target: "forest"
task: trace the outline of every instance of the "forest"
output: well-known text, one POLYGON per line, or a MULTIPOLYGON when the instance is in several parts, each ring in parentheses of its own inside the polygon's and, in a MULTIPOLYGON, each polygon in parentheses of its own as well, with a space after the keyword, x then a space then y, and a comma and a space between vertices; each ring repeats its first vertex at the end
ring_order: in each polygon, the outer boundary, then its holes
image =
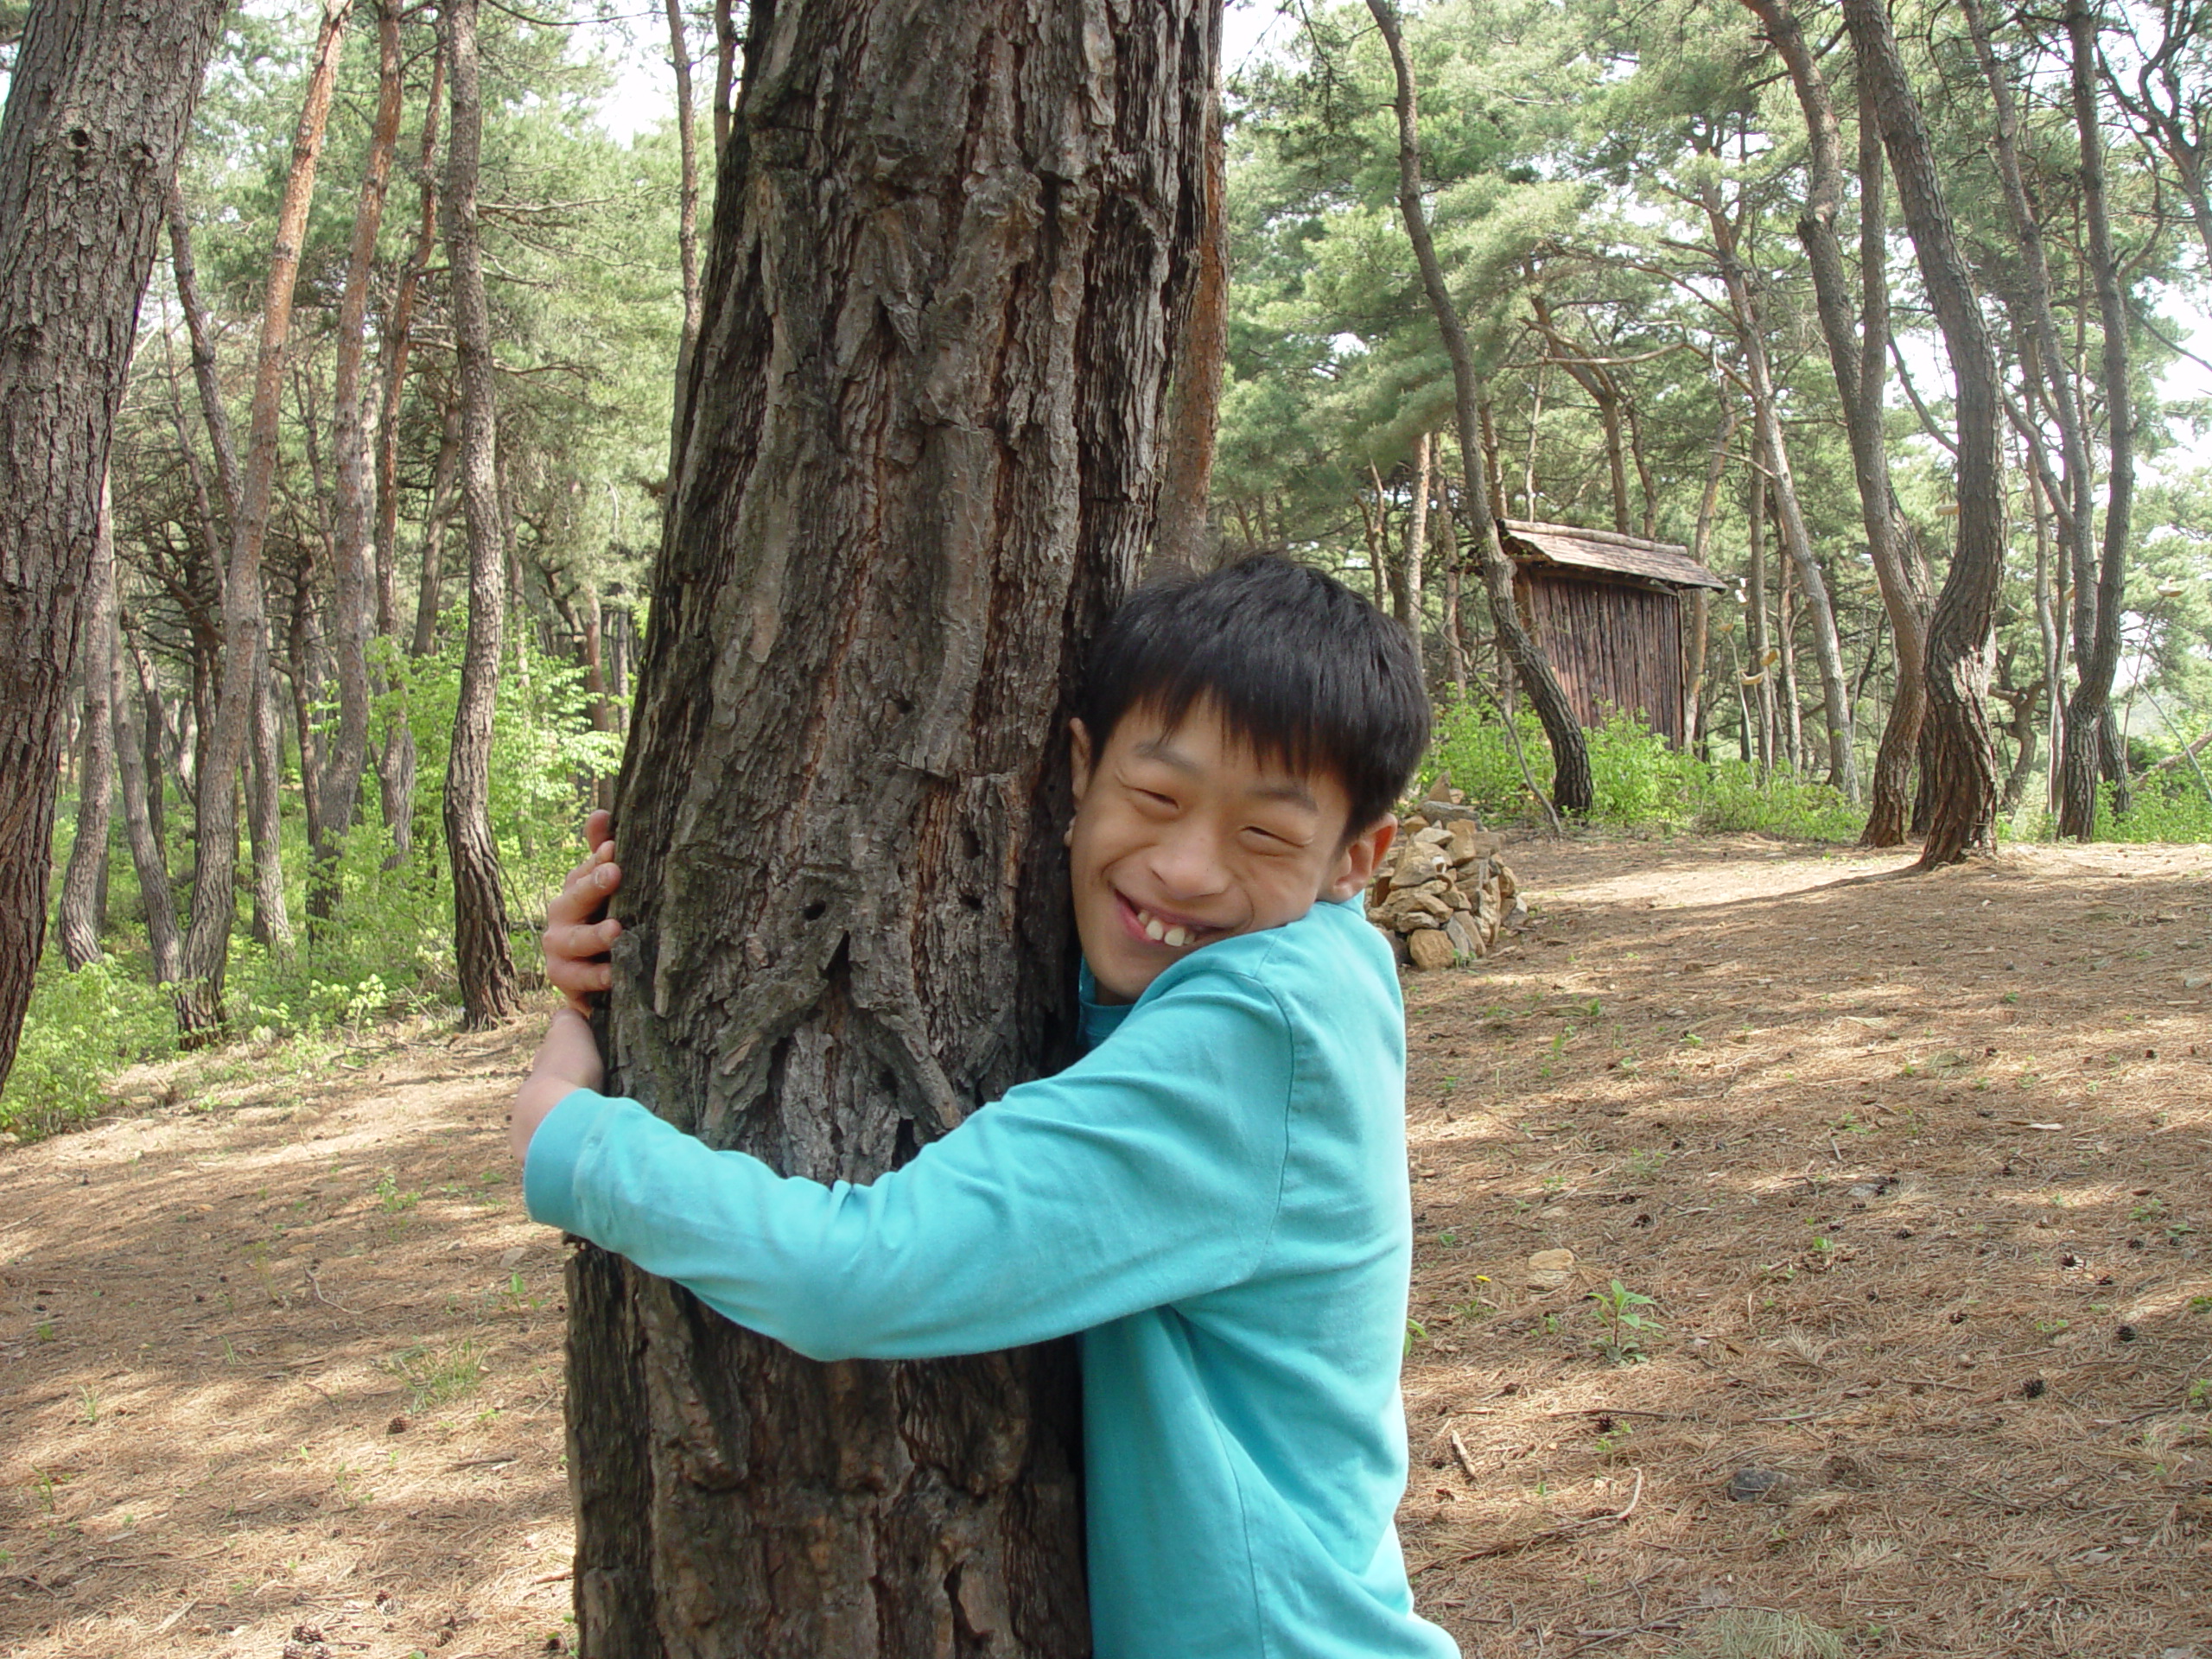
MULTIPOLYGON (((118 1060, 221 1029, 294 1031, 435 1002, 511 1007, 518 945, 572 848, 564 823, 610 796, 669 481, 669 390, 700 315, 701 257, 743 14, 485 16, 478 154, 456 154, 447 51, 427 7, 270 5, 233 16, 212 57, 140 315, 55 793, 50 935, 0 1116, 20 1134, 97 1100, 85 1037, 127 1031, 118 1060), (469 438, 469 308, 441 202, 475 199, 490 454, 469 438)), ((1675 751, 1624 709, 1590 739, 1601 761, 1585 816, 1896 842, 1929 826, 1934 760, 1921 734, 1931 620, 1966 519, 1993 514, 1975 665, 1996 791, 1981 835, 2190 840, 2211 835, 2212 470, 2201 325, 2212 264, 2206 30, 2185 0, 2042 17, 1964 4, 1901 9, 1894 37, 1993 372, 1995 487, 1962 502, 1964 397, 1843 14, 1783 5, 1433 3, 1405 20, 1424 212, 1471 361, 1479 473, 1498 518, 1588 526, 1679 546, 1726 580, 1684 631, 1690 744, 1675 751)), ((1246 8, 1223 90, 1222 289, 1205 355, 1219 365, 1218 431, 1193 529, 1162 528, 1185 560, 1281 548, 1344 575, 1415 631, 1443 720, 1438 760, 1497 815, 1535 814, 1551 754, 1485 602, 1447 352, 1402 219, 1392 58, 1365 8, 1246 8), (1503 741, 1509 710, 1535 767, 1524 775, 1503 741)))
POLYGON ((1418 1607, 1470 1656, 2196 1653, 2212 1287, 2199 1242, 2212 734, 2212 22, 2198 0, 1144 0, 1025 1, 0 0, 0 1387, 23 1432, 0 1459, 0 1647, 30 1654, 500 1652, 1088 1653, 1075 1347, 817 1364, 602 1249, 531 1226, 495 1139, 552 994, 537 940, 593 810, 614 814, 624 869, 595 1038, 613 1093, 780 1176, 865 1185, 1077 1048, 1073 690, 1105 619, 1147 577, 1281 555, 1367 594, 1419 664, 1435 721, 1381 893, 1420 908, 1414 855, 1468 871, 1480 944, 1402 950, 1412 1237, 1401 1382, 1411 1477, 1396 1514, 1418 1607))

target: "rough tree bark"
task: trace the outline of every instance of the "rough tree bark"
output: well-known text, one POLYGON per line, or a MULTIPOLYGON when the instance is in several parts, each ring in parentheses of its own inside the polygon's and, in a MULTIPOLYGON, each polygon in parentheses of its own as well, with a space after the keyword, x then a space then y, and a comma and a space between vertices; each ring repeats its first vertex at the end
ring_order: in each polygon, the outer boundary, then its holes
POLYGON ((1217 562, 1218 553, 1209 527, 1210 486, 1216 451, 1219 407, 1226 359, 1229 281, 1224 228, 1225 147, 1221 118, 1221 91, 1217 86, 1210 92, 1205 172, 1206 185, 1195 289, 1171 375, 1170 403, 1153 561, 1160 566, 1204 570, 1217 562))
POLYGON ((378 92, 338 314, 333 389, 333 454, 334 471, 332 548, 334 588, 331 629, 339 707, 336 730, 327 747, 320 794, 324 810, 318 843, 311 848, 308 902, 310 926, 334 914, 338 895, 336 864, 353 825, 366 766, 372 692, 366 652, 372 622, 371 560, 372 483, 362 371, 368 290, 401 118, 403 90, 398 0, 378 0, 378 92))
POLYGON ((1991 639, 2005 545, 1997 369, 1974 284, 1954 231, 1923 112, 1908 79, 1883 0, 1844 0, 1843 10, 1861 76, 1867 78, 1904 218, 1929 298, 1946 340, 1956 390, 1958 529, 1955 551, 1931 620, 1928 646, 1929 753, 1933 782, 1930 818, 1919 868, 1936 868, 1993 848, 1998 790, 1986 706, 1991 639))
POLYGON ((291 162, 278 214, 258 344, 251 416, 224 587, 224 655, 212 731, 196 790, 196 866, 177 997, 180 1031, 188 1042, 206 1041, 224 1023, 222 989, 235 902, 232 886, 237 851, 236 784, 248 743, 253 699, 268 677, 253 671, 265 626, 260 571, 276 467, 283 369, 302 234, 313 190, 350 0, 325 0, 311 75, 293 142, 291 162))
MULTIPOLYGON (((678 452, 619 808, 627 921, 605 1035, 620 1087, 713 1143, 740 1145, 799 1175, 868 1179, 1016 1082, 1066 1057, 1073 1003, 1062 830, 1066 821, 1065 720, 1083 645, 1131 578, 1152 537, 1168 374, 1197 269, 1207 100, 1219 51, 1216 0, 1162 0, 1130 19, 1099 0, 1047 7, 998 0, 948 8, 912 0, 756 4, 738 110, 721 162, 690 427, 678 452)), ((1086 1651, 1071 1356, 1065 1345, 929 1363, 816 1365, 720 1320, 671 1287, 589 1250, 572 1268, 570 1461, 580 1504, 575 1592, 585 1647, 596 1656, 1076 1656, 1086 1651)))
POLYGON ((114 742, 111 701, 115 569, 108 486, 104 480, 93 559, 83 600, 82 672, 84 692, 81 760, 75 835, 57 906, 57 931, 67 964, 73 972, 99 958, 111 817, 114 742))
POLYGON ((2071 49, 2071 92, 2080 149, 2087 256, 2096 289, 2102 338, 2100 378, 2107 412, 2108 465, 2102 541, 2089 600, 2094 622, 2086 639, 2077 628, 2088 573, 2077 571, 2076 684, 2068 709, 2061 771, 2059 834, 2088 841, 2094 836, 2100 773, 2115 772, 2124 789, 2127 773, 2110 714, 2111 685, 2118 665, 2134 475, 2133 415, 2129 376, 2129 315, 2113 254, 2105 184, 2104 149, 2095 99, 2096 18, 2084 0, 2069 0, 2064 16, 2071 49))
POLYGON ((489 318, 482 268, 476 195, 481 141, 481 110, 477 38, 478 0, 455 0, 441 10, 450 86, 450 131, 443 212, 452 294, 461 419, 459 469, 469 554, 468 623, 442 804, 442 818, 454 893, 456 957, 467 1027, 480 1028, 512 1016, 520 1007, 519 986, 508 940, 503 878, 488 816, 489 760, 505 603, 505 534, 496 469, 497 441, 489 318))
POLYGON ((31 9, 16 54, 0 134, 0 1082, 11 1067, 43 940, 62 720, 83 633, 81 598, 95 543, 100 492, 166 194, 225 9, 220 0, 145 5, 135 0, 41 0, 31 9))
POLYGON ((1464 324, 1450 293, 1431 238, 1421 194, 1414 82, 1395 10, 1387 0, 1367 0, 1393 62, 1399 138, 1399 207, 1422 275, 1424 288, 1453 367, 1456 429, 1462 458, 1461 505, 1466 515, 1469 543, 1480 564, 1497 639, 1543 725, 1554 757, 1553 803, 1562 814, 1586 815, 1592 806, 1594 789, 1584 735, 1541 647, 1522 625, 1513 593, 1513 569, 1503 549, 1480 458, 1479 391, 1464 324))

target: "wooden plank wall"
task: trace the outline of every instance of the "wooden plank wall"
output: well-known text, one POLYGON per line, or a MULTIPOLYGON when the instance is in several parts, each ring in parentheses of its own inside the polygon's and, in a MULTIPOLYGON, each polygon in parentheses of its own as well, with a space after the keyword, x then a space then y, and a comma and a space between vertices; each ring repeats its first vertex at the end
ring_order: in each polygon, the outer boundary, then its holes
POLYGON ((1567 576, 1553 569, 1523 568, 1516 580, 1524 613, 1553 665, 1566 696, 1585 727, 1597 727, 1614 710, 1641 714, 1650 728, 1678 748, 1684 741, 1684 694, 1680 598, 1673 591, 1567 576))

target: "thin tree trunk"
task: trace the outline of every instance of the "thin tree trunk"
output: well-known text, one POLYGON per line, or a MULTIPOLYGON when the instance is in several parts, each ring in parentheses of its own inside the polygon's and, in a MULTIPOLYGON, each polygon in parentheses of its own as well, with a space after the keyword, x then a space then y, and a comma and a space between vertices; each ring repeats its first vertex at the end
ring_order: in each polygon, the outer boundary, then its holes
POLYGON ((327 749, 321 792, 324 813, 321 838, 311 847, 307 904, 311 925, 334 915, 337 901, 337 862, 353 824, 366 764, 372 694, 367 658, 372 601, 370 575, 372 489, 362 369, 368 289, 401 118, 402 86, 398 0, 376 0, 378 50, 378 97, 355 216, 338 315, 332 404, 334 481, 332 546, 334 594, 331 630, 339 709, 335 734, 327 749))
MULTIPOLYGON (((215 464, 227 526, 234 526, 239 513, 242 487, 235 444, 219 384, 212 332, 198 287, 196 267, 192 251, 189 222, 180 191, 172 181, 166 200, 166 217, 172 256, 172 269, 187 328, 193 372, 215 464)), ((222 575, 221 555, 215 554, 216 602, 220 603, 222 575)))
MULTIPOLYGON (((1721 203, 1717 183, 1708 177, 1701 188, 1701 201, 1708 219, 1744 356, 1758 447, 1770 470, 1780 541, 1796 571, 1809 620, 1814 651, 1821 683, 1831 782, 1855 804, 1859 795, 1854 753, 1853 719, 1839 637, 1824 576, 1820 568, 1797 493, 1766 347, 1764 328, 1741 256, 1736 230, 1721 203)), ((1794 729, 1797 705, 1793 694, 1789 703, 1794 729)), ((1783 633, 1785 658, 1792 649, 1789 634, 1783 633)), ((1793 751, 1793 765, 1802 763, 1802 754, 1793 751)))
POLYGON ((141 729, 124 677, 124 648, 118 607, 110 621, 110 696, 126 836, 146 913, 153 981, 169 984, 178 977, 179 940, 175 901, 154 803, 159 785, 158 766, 148 759, 147 734, 141 729))
MULTIPOLYGON (((1796 619, 1792 601, 1793 563, 1783 561, 1777 571, 1776 639, 1779 657, 1777 666, 1780 706, 1784 723, 1781 735, 1789 768, 1794 772, 1807 770, 1801 704, 1796 670, 1796 619)), ((1777 531, 1777 540, 1783 540, 1777 531)))
POLYGON ((117 0, 41 0, 30 9, 14 57, 4 115, 0 115, 0 1083, 11 1069, 46 931, 52 836, 65 714, 84 634, 83 595, 97 541, 99 499, 166 193, 226 8, 215 0, 147 5, 117 0))
POLYGON ((130 659, 144 715, 140 724, 142 762, 147 782, 147 813, 149 828, 157 845, 165 845, 167 830, 164 796, 166 766, 167 715, 152 660, 133 632, 133 624, 118 602, 118 620, 125 653, 130 659))
POLYGON ((1993 847, 1997 787, 1986 709, 1991 640, 2004 549, 1997 370, 1972 277, 1958 246, 1922 111, 1906 76, 1883 0, 1844 0, 1843 10, 1862 76, 1869 78, 1892 175, 1927 290, 1944 335, 1956 385, 1958 464, 1955 494, 1960 508, 1955 550, 1931 620, 1928 648, 1929 747, 1935 779, 1928 835, 1918 868, 1933 868, 1993 847))
POLYGON ((222 991, 235 901, 232 886, 237 853, 236 785, 249 742, 255 686, 255 645, 264 628, 260 564, 275 474, 283 362, 302 241, 351 0, 325 0, 314 64, 293 143, 291 163, 279 210, 258 346, 252 416, 225 582, 223 670, 207 753, 196 787, 196 865, 177 1001, 181 1032, 188 1044, 207 1039, 224 1022, 222 991))
POLYGON ((2034 597, 2050 732, 2050 758, 2045 775, 2047 809, 2055 809, 2060 797, 2063 726, 2063 637, 2053 590, 2050 533, 2042 485, 2033 474, 2023 468, 2033 530, 2035 550, 2034 597))
POLYGON ((1835 222, 1841 207, 1843 181, 1840 128, 1829 90, 1788 0, 1746 0, 1789 71, 1808 131, 1808 198, 1797 230, 1808 254, 1821 329, 1842 406, 1870 557, 1897 648, 1897 683, 1873 768, 1869 817, 1859 842, 1872 848, 1899 844, 1904 836, 1916 772, 1918 734, 1926 703, 1923 675, 1928 596, 1909 549, 1909 530, 1897 505, 1889 474, 1882 405, 1887 311, 1883 174, 1878 124, 1862 110, 1859 150, 1863 317, 1855 314, 1835 222))
POLYGON ((1480 461, 1479 397, 1471 351, 1430 236, 1421 191, 1414 84, 1394 9, 1388 0, 1368 0, 1392 60, 1399 141, 1399 206, 1422 274, 1424 288, 1452 365, 1457 429, 1462 456, 1462 503, 1469 516, 1469 542, 1480 559, 1496 635, 1543 724, 1554 758, 1554 803, 1560 812, 1582 817, 1592 810, 1594 790, 1584 735, 1541 649, 1522 626, 1514 595, 1514 570, 1503 550, 1480 461))
POLYGON ((1402 568, 1396 594, 1399 621, 1406 627, 1412 642, 1416 664, 1423 665, 1423 679, 1425 683, 1423 564, 1427 550, 1429 498, 1432 486, 1432 456, 1435 445, 1429 434, 1424 432, 1416 438, 1413 492, 1403 544, 1402 568))
MULTIPOLYGON (((445 78, 445 60, 442 39, 434 54, 416 169, 418 211, 414 252, 403 270, 383 334, 380 405, 376 451, 378 633, 387 639, 397 639, 398 455, 400 413, 412 340, 413 312, 421 282, 435 251, 437 226, 436 143, 445 78)), ((417 760, 413 736, 404 710, 394 710, 387 720, 376 760, 382 816, 393 847, 384 865, 389 870, 406 861, 413 845, 412 810, 417 760)), ((451 474, 447 450, 442 447, 440 478, 451 474)))
MULTIPOLYGON (((1684 653, 1682 728, 1687 744, 1693 744, 1701 724, 1709 649, 1710 591, 1701 588, 1693 592, 1690 635, 1684 653)), ((1701 566, 1708 563, 1712 533, 1732 445, 1741 420, 1740 410, 1733 399, 1726 397, 1724 390, 1723 421, 1711 451, 1706 485, 1700 503, 1692 545, 1692 558, 1701 566)))
POLYGON ((254 676, 247 807, 249 839, 254 874, 250 937, 280 957, 289 957, 294 943, 285 896, 281 852, 282 736, 265 616, 254 641, 252 671, 254 676))
POLYGON ((456 384, 447 403, 440 450, 434 466, 430 507, 424 524, 414 628, 409 654, 418 659, 430 656, 436 648, 436 627, 442 612, 446 534, 454 508, 460 505, 459 486, 463 424, 463 398, 456 384))
POLYGON ((729 138, 734 91, 741 48, 734 16, 735 0, 713 0, 716 48, 713 123, 717 164, 729 138))
POLYGON ((2067 737, 2061 770, 2059 834, 2085 840, 2094 836, 2100 767, 2117 778, 2114 810, 2126 811, 2127 771, 2116 734, 2110 732, 2110 694, 2119 658, 2134 473, 2133 393, 2129 382, 2129 316, 2113 255, 2106 193, 2104 150, 2095 99, 2096 21, 2085 0, 2069 0, 2064 16, 2071 49, 2072 98, 2080 150, 2088 262, 2094 280, 2102 336, 2100 390, 2107 410, 2108 465, 2103 534, 2093 595, 2094 627, 2085 642, 2077 632, 2075 688, 2064 721, 2067 737))
POLYGON ((508 942, 503 877, 488 817, 490 747, 501 646, 505 537, 495 459, 497 443, 489 319, 481 266, 476 198, 481 129, 476 29, 478 0, 451 0, 441 11, 450 73, 451 127, 443 212, 454 318, 462 428, 459 468, 469 553, 469 604, 467 633, 446 776, 442 817, 454 893, 456 952, 466 1027, 480 1028, 510 1018, 520 1007, 519 986, 508 942))
MULTIPOLYGON (((679 448, 619 807, 629 929, 615 964, 606 1043, 623 1089, 716 1144, 741 1144, 796 1174, 866 1180, 1008 1086, 1065 1057, 1075 1011, 1061 833, 1067 767, 1059 719, 1084 645, 1152 543, 1169 372, 1194 278, 1219 11, 1204 0, 1164 0, 1134 29, 1104 4, 845 3, 752 11, 752 55, 721 170, 696 401, 679 448), (904 228, 896 272, 868 251, 878 135, 871 74, 831 82, 831 36, 911 41, 899 76, 931 89, 897 130, 904 228), (879 319, 906 292, 927 298, 910 335, 879 319), (874 411, 863 424, 839 414, 846 397, 874 411)), ((926 1363, 815 1364, 709 1313, 676 1288, 589 1249, 571 1268, 570 1441, 579 1507, 576 1593, 583 1645, 600 1659, 709 1652, 845 1659, 940 1653, 1061 1659, 1086 1651, 1073 1380, 1067 1345, 926 1363)))
POLYGON ((1764 545, 1767 474, 1755 459, 1750 479, 1746 525, 1748 550, 1746 588, 1746 624, 1758 713, 1756 757, 1762 778, 1770 777, 1775 767, 1777 747, 1773 670, 1780 653, 1770 646, 1768 629, 1764 545))
MULTIPOLYGON (((2088 667, 2097 631, 2093 471, 2077 376, 2069 374, 2069 356, 2059 335, 2044 226, 2027 192, 2018 154, 2019 118, 2010 78, 1996 58, 1988 26, 1979 0, 1960 0, 1979 64, 1988 86, 1996 118, 1991 143, 2007 213, 2018 246, 2024 309, 2033 348, 2022 359, 2059 429, 2064 493, 2053 499, 2062 541, 2067 548, 2073 585, 2072 623, 2077 674, 2088 667)), ((2060 741, 2060 792, 2054 803, 2062 834, 2087 838, 2091 835, 2101 739, 2094 718, 2077 733, 2071 709, 2082 696, 2078 683, 2060 741)))
POLYGON ((291 573, 293 588, 286 632, 287 676, 290 686, 296 736, 301 760, 301 789, 304 817, 310 839, 320 836, 321 820, 320 736, 311 714, 322 681, 320 672, 321 642, 314 601, 313 564, 304 555, 291 573))
POLYGON ((678 243, 682 320, 676 369, 673 431, 683 431, 688 423, 688 405, 692 395, 691 368, 696 354, 702 310, 698 243, 699 168, 697 162, 690 50, 683 0, 664 0, 677 98, 677 120, 679 153, 678 243))
POLYGON ((84 598, 82 754, 74 840, 58 902, 58 937, 70 970, 78 970, 99 957, 114 764, 111 654, 114 629, 115 567, 108 485, 103 480, 93 558, 84 598))

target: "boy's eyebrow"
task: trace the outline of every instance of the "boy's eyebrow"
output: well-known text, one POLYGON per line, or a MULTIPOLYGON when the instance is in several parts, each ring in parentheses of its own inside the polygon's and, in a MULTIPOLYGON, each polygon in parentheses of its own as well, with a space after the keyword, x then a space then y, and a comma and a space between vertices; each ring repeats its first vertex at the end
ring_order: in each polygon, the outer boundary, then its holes
MULTIPOLYGON (((1195 761, 1173 747, 1169 734, 1134 745, 1134 753, 1143 758, 1155 760, 1185 774, 1197 774, 1201 769, 1195 761)), ((1262 799, 1283 801, 1318 814, 1320 807, 1309 789, 1300 781, 1289 781, 1258 785, 1247 792, 1262 799)))

